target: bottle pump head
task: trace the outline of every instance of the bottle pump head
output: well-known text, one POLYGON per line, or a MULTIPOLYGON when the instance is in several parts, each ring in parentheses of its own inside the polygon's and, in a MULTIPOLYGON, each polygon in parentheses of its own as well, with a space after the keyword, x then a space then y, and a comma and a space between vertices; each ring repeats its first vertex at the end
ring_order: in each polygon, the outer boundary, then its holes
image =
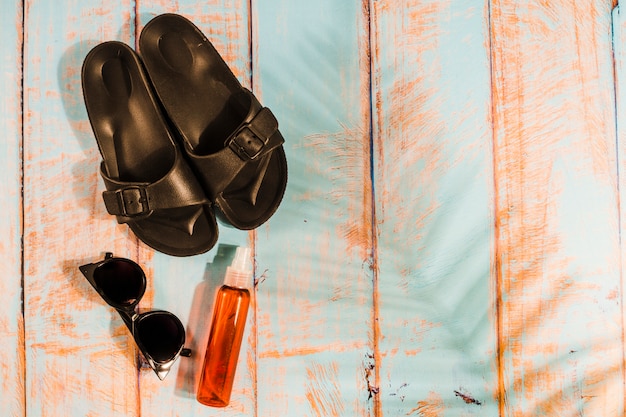
POLYGON ((247 288, 252 277, 252 269, 249 261, 251 250, 247 247, 237 247, 234 258, 230 266, 227 268, 225 276, 224 284, 232 287, 241 288, 247 288))

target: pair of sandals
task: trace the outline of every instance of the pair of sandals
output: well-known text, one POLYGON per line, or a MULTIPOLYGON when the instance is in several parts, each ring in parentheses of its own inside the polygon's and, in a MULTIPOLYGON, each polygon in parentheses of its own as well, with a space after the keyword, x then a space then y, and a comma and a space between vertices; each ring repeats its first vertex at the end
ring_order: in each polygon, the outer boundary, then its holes
POLYGON ((258 227, 272 216, 282 200, 287 181, 287 164, 277 120, 268 108, 263 107, 251 92, 242 86, 212 44, 194 24, 180 15, 164 14, 154 18, 142 30, 139 42, 141 57, 126 44, 114 41, 105 42, 92 49, 84 60, 82 71, 83 94, 89 118, 102 157, 101 172, 106 188, 103 198, 108 213, 116 216, 119 223, 126 223, 137 237, 155 250, 174 256, 190 256, 206 252, 214 246, 218 237, 217 218, 239 229, 248 230, 258 227))

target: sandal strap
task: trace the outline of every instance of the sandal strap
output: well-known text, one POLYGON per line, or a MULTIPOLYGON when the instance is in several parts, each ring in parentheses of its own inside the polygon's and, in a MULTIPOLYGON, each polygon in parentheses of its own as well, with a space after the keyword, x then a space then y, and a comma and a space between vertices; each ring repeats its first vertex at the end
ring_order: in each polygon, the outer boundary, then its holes
POLYGON ((255 114, 249 114, 246 119, 251 117, 251 121, 245 120, 239 127, 226 141, 226 146, 236 153, 243 162, 253 161, 282 143, 278 137, 273 137, 278 129, 278 123, 272 112, 268 108, 263 107, 255 114), (274 138, 274 143, 269 143, 274 138))
POLYGON ((197 169, 198 174, 202 179, 212 200, 224 190, 232 181, 246 164, 258 161, 283 144, 285 140, 278 129, 278 121, 269 108, 263 107, 249 90, 242 88, 243 92, 250 97, 250 108, 244 120, 226 140, 224 148, 214 154, 202 155, 195 154, 187 145, 186 149, 191 162, 197 169))
POLYGON ((108 213, 117 217, 118 223, 126 223, 147 218, 156 210, 170 209, 203 204, 210 204, 197 180, 188 166, 177 151, 174 165, 165 176, 153 183, 135 182, 127 182, 116 180, 106 175, 103 164, 101 168, 101 174, 104 180, 106 189, 102 194, 106 209, 108 213))

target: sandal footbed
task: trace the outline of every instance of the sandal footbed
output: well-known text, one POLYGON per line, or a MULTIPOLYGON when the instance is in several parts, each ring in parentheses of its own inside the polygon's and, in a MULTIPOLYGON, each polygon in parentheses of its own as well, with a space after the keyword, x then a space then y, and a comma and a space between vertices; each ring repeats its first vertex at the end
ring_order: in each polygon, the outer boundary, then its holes
MULTIPOLYGON (((103 160, 103 175, 119 181, 133 183, 152 183, 164 177, 173 166, 179 150, 173 139, 153 93, 139 57, 132 49, 123 43, 111 41, 100 44, 93 49, 85 59, 82 71, 83 93, 88 114, 103 160)), ((199 206, 154 211, 149 217, 128 222, 130 228, 140 240, 158 251, 177 256, 188 256, 205 252, 215 245, 217 238, 217 227, 213 212, 199 206), (196 218, 191 235, 185 230, 191 215, 196 218), (181 226, 175 225, 180 220, 181 226)))
MULTIPOLYGON (((196 155, 206 155, 218 152, 224 148, 226 139, 237 129, 248 114, 248 109, 232 98, 245 90, 215 48, 195 25, 181 15, 165 14, 154 18, 143 29, 139 40, 140 52, 156 92, 172 122, 184 143, 184 149, 196 155)), ((268 220, 277 209, 283 197, 287 182, 287 165, 284 150, 281 145, 262 158, 248 163, 225 189, 215 195, 210 195, 219 211, 217 216, 239 229, 253 229, 268 220), (246 194, 245 188, 258 182, 260 178, 261 184, 253 199, 238 197, 246 194)), ((199 177, 210 177, 212 171, 221 168, 207 164, 195 164, 194 169, 204 171, 199 177)))

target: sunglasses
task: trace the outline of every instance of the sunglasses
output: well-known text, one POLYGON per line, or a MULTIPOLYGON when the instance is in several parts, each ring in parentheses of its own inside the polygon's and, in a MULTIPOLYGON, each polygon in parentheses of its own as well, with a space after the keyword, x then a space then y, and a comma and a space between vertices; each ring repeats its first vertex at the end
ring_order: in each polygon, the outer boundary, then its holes
POLYGON ((172 313, 160 310, 153 310, 138 314, 137 306, 145 292, 146 286, 146 278, 143 270, 138 264, 128 259, 115 257, 108 251, 103 261, 80 266, 79 269, 108 305, 116 309, 130 331, 137 345, 147 362, 161 380, 164 379, 179 356, 190 356, 192 351, 183 347, 185 340, 185 330, 180 320, 172 313))

